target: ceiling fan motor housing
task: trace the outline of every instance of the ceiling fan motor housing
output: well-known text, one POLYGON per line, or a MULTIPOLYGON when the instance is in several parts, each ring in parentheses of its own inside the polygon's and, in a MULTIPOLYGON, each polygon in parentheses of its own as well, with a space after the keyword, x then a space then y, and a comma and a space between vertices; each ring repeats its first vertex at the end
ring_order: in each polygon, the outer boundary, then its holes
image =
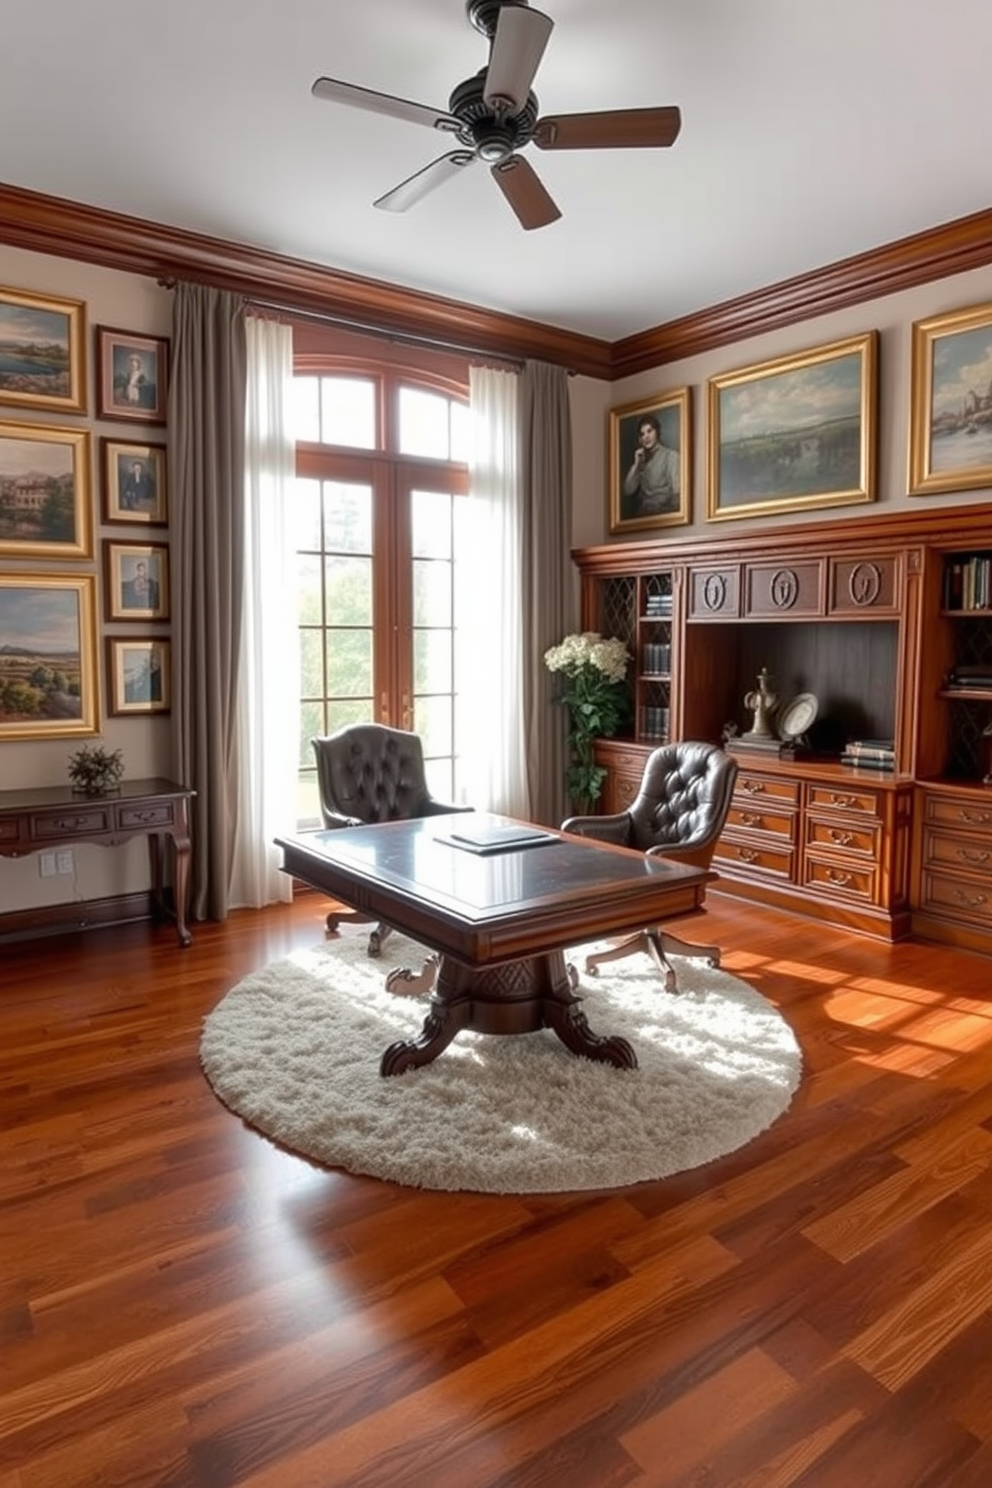
POLYGON ((526 7, 529 0, 467 0, 466 11, 471 24, 491 41, 495 34, 500 10, 505 7, 526 7))
POLYGON ((449 112, 462 123, 457 137, 484 162, 496 163, 506 158, 528 142, 533 136, 539 113, 538 99, 530 92, 523 108, 515 113, 495 113, 483 98, 487 69, 482 69, 479 73, 457 85, 450 96, 449 112))

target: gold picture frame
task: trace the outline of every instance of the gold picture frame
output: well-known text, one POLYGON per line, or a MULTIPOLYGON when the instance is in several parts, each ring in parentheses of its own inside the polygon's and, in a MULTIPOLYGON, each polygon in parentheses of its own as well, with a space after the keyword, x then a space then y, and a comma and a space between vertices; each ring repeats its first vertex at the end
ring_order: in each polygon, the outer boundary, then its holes
POLYGON ((109 711, 112 716, 143 715, 165 713, 171 711, 171 649, 169 640, 163 638, 141 637, 115 638, 107 638, 107 664, 109 711))
POLYGON ((637 531, 646 531, 687 524, 691 518, 691 391, 686 386, 612 409, 608 416, 609 486, 609 532, 613 535, 637 531))
POLYGON ((792 511, 874 502, 876 495, 876 435, 878 332, 871 332, 708 379, 707 478, 707 519, 714 522, 792 511))
POLYGON ((101 453, 103 502, 103 520, 108 523, 168 525, 168 511, 166 445, 158 443, 139 443, 106 438, 100 440, 101 453))
POLYGON ((0 741, 81 737, 99 733, 100 705, 96 634, 96 581, 94 575, 14 574, 0 574, 0 741))
POLYGON ((170 613, 168 544, 139 544, 104 539, 105 615, 108 620, 168 620, 170 613))
POLYGON ((992 487, 992 304, 988 303, 915 322, 912 329, 909 495, 920 495, 992 487))
POLYGON ((40 425, 0 422, 0 554, 24 558, 85 559, 92 555, 91 436, 89 430, 40 425))
POLYGON ((0 403, 26 409, 68 413, 87 412, 85 343, 86 337, 86 302, 0 286, 0 403))

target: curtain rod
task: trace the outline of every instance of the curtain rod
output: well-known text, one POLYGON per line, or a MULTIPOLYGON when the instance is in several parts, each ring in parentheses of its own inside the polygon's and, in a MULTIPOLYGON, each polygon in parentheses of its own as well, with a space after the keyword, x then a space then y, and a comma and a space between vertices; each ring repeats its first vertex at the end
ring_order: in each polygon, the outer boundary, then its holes
POLYGON ((520 371, 526 365, 522 359, 483 351, 478 348, 411 332, 396 332, 326 312, 299 309, 288 305, 247 296, 246 307, 273 311, 293 319, 306 320, 386 340, 393 344, 407 345, 463 355, 470 358, 483 360, 487 363, 520 371))

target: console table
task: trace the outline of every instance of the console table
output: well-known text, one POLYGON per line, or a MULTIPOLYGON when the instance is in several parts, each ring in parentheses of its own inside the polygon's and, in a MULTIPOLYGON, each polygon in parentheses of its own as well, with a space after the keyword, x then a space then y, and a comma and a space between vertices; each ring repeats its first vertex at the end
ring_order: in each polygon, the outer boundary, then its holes
POLYGON ((93 797, 80 795, 67 786, 42 787, 0 792, 0 856, 14 858, 54 848, 88 844, 116 845, 141 834, 148 838, 154 905, 157 915, 169 915, 162 893, 162 840, 167 837, 173 844, 174 916, 180 945, 189 946, 192 937, 185 923, 191 853, 188 804, 195 792, 163 778, 123 781, 112 795, 93 797))

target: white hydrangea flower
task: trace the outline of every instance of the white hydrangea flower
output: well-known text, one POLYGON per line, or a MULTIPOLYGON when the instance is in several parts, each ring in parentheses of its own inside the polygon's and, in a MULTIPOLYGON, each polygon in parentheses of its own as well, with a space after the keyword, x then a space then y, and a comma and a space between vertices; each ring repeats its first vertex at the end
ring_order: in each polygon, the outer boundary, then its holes
POLYGON ((585 667, 590 666, 601 673, 610 684, 624 681, 629 660, 629 653, 624 642, 617 638, 604 639, 598 632, 585 632, 566 636, 561 643, 548 649, 544 656, 545 665, 552 672, 561 672, 573 676, 585 667))

